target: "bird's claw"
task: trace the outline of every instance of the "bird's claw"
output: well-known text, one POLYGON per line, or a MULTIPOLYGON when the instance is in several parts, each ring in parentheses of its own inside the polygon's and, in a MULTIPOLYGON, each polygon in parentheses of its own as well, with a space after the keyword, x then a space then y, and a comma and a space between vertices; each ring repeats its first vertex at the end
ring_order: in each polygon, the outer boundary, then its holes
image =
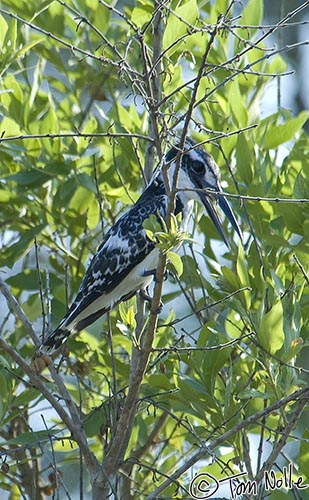
MULTIPOLYGON (((140 292, 139 291, 141 297, 151 305, 151 303, 153 299, 147 292, 145 289, 141 289, 140 292)), ((155 314, 159 314, 162 312, 163 306, 164 305, 162 301, 160 301, 159 305, 155 311, 152 311, 154 315, 155 314)))

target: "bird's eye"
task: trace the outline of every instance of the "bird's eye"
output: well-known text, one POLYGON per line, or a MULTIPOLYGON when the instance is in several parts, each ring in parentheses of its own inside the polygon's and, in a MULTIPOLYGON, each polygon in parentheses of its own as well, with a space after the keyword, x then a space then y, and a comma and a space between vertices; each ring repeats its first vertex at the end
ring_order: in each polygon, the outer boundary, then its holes
POLYGON ((194 160, 192 164, 192 170, 197 174, 201 175, 205 174, 205 167, 204 163, 198 160, 194 160))

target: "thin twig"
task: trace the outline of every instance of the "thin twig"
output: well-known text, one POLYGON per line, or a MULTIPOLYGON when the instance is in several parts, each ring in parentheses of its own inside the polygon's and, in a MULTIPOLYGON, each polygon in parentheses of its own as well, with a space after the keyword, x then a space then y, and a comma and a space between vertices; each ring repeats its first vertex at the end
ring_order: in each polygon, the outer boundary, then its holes
POLYGON ((193 188, 178 188, 177 191, 180 192, 180 191, 187 192, 191 191, 198 192, 203 192, 209 195, 214 195, 217 197, 221 197, 234 199, 239 200, 245 200, 257 202, 282 203, 309 203, 309 198, 295 198, 297 199, 274 197, 266 197, 246 195, 238 194, 234 194, 222 191, 218 192, 211 189, 203 188, 205 189, 193 188))
POLYGON ((10 289, 3 279, 2 279, 0 275, 0 291, 5 298, 11 311, 15 316, 22 324, 25 328, 26 332, 33 341, 36 347, 38 347, 41 345, 41 341, 35 333, 31 323, 28 319, 17 300, 13 295, 10 290, 10 289))
POLYGON ((297 408, 293 414, 290 420, 286 425, 280 439, 261 468, 255 478, 256 483, 259 484, 263 478, 265 471, 269 471, 276 460, 278 458, 279 454, 285 445, 289 437, 292 430, 295 426, 299 419, 308 401, 306 397, 297 398, 297 408))
MULTIPOLYGON (((95 457, 89 448, 85 434, 82 428, 82 424, 80 416, 76 406, 60 375, 55 368, 52 361, 48 367, 52 377, 69 412, 69 415, 58 400, 49 390, 40 377, 26 362, 5 340, 0 338, 0 345, 28 376, 34 387, 40 391, 51 404, 67 427, 71 432, 73 437, 78 443, 83 453, 90 472, 96 474, 98 463, 95 457)), ((16 317, 20 320, 37 347, 42 343, 35 334, 31 324, 22 310, 18 302, 12 294, 9 288, 0 276, 0 290, 4 295, 11 310, 16 317)))
POLYGON ((153 140, 150 136, 141 134, 133 133, 114 133, 110 132, 100 133, 85 133, 78 131, 74 132, 64 133, 66 132, 58 133, 31 134, 22 134, 15 136, 10 136, 6 137, 2 132, 0 139, 0 143, 9 141, 24 140, 30 139, 31 140, 35 138, 42 139, 48 138, 52 139, 59 138, 70 138, 79 137, 91 139, 98 137, 98 138, 103 137, 114 139, 128 137, 126 138, 131 138, 142 139, 153 143, 153 140))
POLYGON ((176 483, 179 477, 200 460, 205 458, 209 452, 206 450, 214 450, 224 443, 228 441, 228 439, 241 430, 247 428, 251 425, 256 423, 265 416, 269 415, 280 408, 284 408, 288 404, 293 401, 303 401, 303 404, 299 407, 298 412, 302 411, 308 400, 309 392, 309 386, 307 386, 274 403, 266 408, 255 413, 237 424, 217 438, 212 443, 208 443, 207 448, 202 448, 197 451, 188 459, 167 479, 150 494, 146 498, 146 500, 153 500, 159 496, 171 483, 176 483))
POLYGON ((309 278, 304 268, 304 267, 300 261, 296 254, 294 254, 293 257, 302 273, 307 284, 309 285, 309 278))

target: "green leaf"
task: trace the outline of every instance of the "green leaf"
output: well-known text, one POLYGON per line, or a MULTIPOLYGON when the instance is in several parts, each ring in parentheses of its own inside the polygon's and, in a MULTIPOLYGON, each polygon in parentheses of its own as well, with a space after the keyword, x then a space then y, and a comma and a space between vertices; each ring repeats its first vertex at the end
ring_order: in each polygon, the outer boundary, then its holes
POLYGON ((303 482, 309 483, 309 431, 305 430, 301 440, 300 446, 299 457, 300 472, 305 478, 307 480, 303 482))
POLYGON ((178 276, 181 276, 183 272, 183 263, 181 257, 177 254, 175 252, 169 251, 168 254, 168 258, 171 263, 173 266, 178 276))
POLYGON ((19 273, 10 277, 6 280, 10 287, 14 288, 18 290, 38 290, 38 270, 26 268, 19 273))
POLYGON ((239 174, 244 183, 248 186, 251 184, 253 176, 252 160, 254 160, 254 153, 251 147, 249 147, 248 142, 244 134, 239 134, 237 139, 236 154, 236 162, 237 174, 239 174))
POLYGON ((131 329, 133 330, 136 328, 136 324, 135 315, 136 309, 132 304, 131 306, 129 301, 127 302, 120 303, 119 307, 119 311, 122 322, 131 329))
POLYGON ((309 111, 301 111, 297 117, 287 121, 283 124, 277 125, 270 125, 267 130, 267 134, 263 145, 263 149, 270 149, 275 148, 279 145, 294 139, 297 134, 303 126, 306 121, 309 117, 309 111))
POLYGON ((41 308, 42 306, 40 297, 38 293, 34 293, 36 294, 30 295, 27 299, 27 300, 22 303, 22 307, 29 320, 29 321, 33 322, 40 317, 41 317, 41 308))
POLYGON ((297 356, 304 346, 304 344, 303 339, 300 337, 293 340, 287 350, 282 356, 282 361, 288 363, 294 358, 295 360, 297 356))
POLYGON ((261 24, 263 17, 263 0, 250 0, 247 4, 242 13, 241 18, 241 23, 242 25, 251 26, 251 25, 256 26, 261 24))
POLYGON ((14 194, 11 192, 5 189, 0 188, 0 203, 6 203, 12 199, 14 199, 14 194))
POLYGON ((276 55, 278 56, 273 57, 270 62, 268 67, 268 71, 272 73, 280 73, 286 71, 287 67, 287 63, 283 58, 281 55, 276 55))
POLYGON ((35 169, 27 171, 22 171, 18 173, 7 178, 7 179, 11 181, 11 180, 15 181, 18 185, 23 186, 38 186, 43 184, 48 180, 50 179, 50 176, 45 173, 44 171, 40 170, 33 170, 35 169))
POLYGON ((184 44, 184 42, 175 43, 178 39, 187 33, 187 23, 194 25, 199 16, 199 11, 197 5, 196 0, 190 0, 186 3, 181 5, 174 10, 175 14, 171 12, 168 18, 167 25, 163 37, 163 48, 168 49, 168 55, 171 56, 175 51, 179 49, 179 44, 184 44))
POLYGON ((6 136, 16 136, 20 135, 21 131, 20 125, 14 120, 11 118, 7 116, 6 116, 1 120, 0 129, 0 133, 5 135, 6 136))
POLYGON ((93 193, 97 194, 97 189, 95 183, 91 177, 85 173, 80 173, 82 174, 78 174, 76 178, 78 183, 82 186, 87 189, 93 193))
POLYGON ((8 29, 8 25, 4 18, 1 15, 0 17, 0 52, 4 53, 3 52, 4 48, 3 46, 6 36, 7 31, 8 29))
POLYGON ((7 409, 7 402, 9 398, 11 388, 9 387, 7 382, 7 378, 4 371, 0 370, 0 396, 1 394, 0 401, 0 421, 2 421, 6 413, 7 409))
POLYGON ((25 233, 21 233, 18 241, 14 243, 3 251, 0 255, 0 264, 5 265, 12 266, 19 258, 26 254, 33 245, 34 237, 38 235, 45 227, 45 224, 39 224, 34 228, 28 229, 25 233))
MULTIPOLYGON (((291 233, 302 235, 304 234, 304 227, 303 225, 305 221, 304 216, 303 208, 298 204, 291 204, 281 203, 276 206, 277 213, 283 216, 284 224, 285 228, 291 231, 291 233)), ((271 239, 274 235, 269 235, 271 239)))
POLYGON ((59 131, 59 126, 58 119, 57 115, 55 111, 51 106, 48 111, 44 117, 40 125, 41 125, 41 133, 47 133, 45 134, 52 133, 58 133, 59 131))
POLYGON ((153 13, 153 6, 150 2, 148 4, 143 2, 143 3, 133 9, 131 17, 132 24, 133 23, 140 28, 141 28, 147 23, 151 20, 153 13))
POLYGON ((229 268, 226 266, 222 266, 222 273, 226 281, 230 287, 230 291, 234 291, 238 289, 239 287, 239 282, 237 276, 234 271, 233 271, 229 268))
MULTIPOLYGON (((59 124, 58 117, 56 112, 50 104, 48 111, 40 122, 39 125, 39 132, 43 134, 55 134, 59 133, 59 124)), ((43 144, 50 155, 53 156, 59 152, 61 143, 60 138, 55 138, 51 139, 47 138, 42 139, 43 144)))
MULTIPOLYGON (((228 100, 232 113, 235 118, 238 125, 244 127, 248 124, 248 112, 245 105, 243 98, 240 92, 238 81, 236 79, 231 82, 229 87, 228 100)), ((239 137, 244 137, 241 133, 239 137)), ((250 158, 250 154, 249 156, 246 158, 250 158)))
MULTIPOLYGON (((27 432, 23 432, 25 433, 19 435, 18 437, 7 440, 7 444, 16 444, 24 446, 36 446, 40 443, 47 441, 50 439, 50 435, 49 431, 45 430, 41 430, 43 431, 32 432, 34 431, 27 432)), ((56 431, 54 429, 51 434, 55 435, 56 431)))
POLYGON ((96 202, 96 200, 94 200, 93 195, 89 190, 81 186, 80 186, 75 190, 74 194, 71 199, 69 206, 78 213, 80 214, 84 214, 88 209, 88 208, 92 202, 96 202))
POLYGON ((241 399, 247 399, 249 400, 253 398, 264 399, 270 399, 273 397, 273 393, 271 392, 266 392, 260 391, 254 388, 250 387, 250 388, 241 392, 242 393, 237 396, 241 399))
POLYGON ((21 500, 21 495, 19 486, 16 484, 11 484, 9 488, 10 493, 9 496, 9 500, 21 500))
POLYGON ((262 317, 257 334, 259 340, 265 349, 272 354, 276 353, 282 346, 284 341, 283 322, 283 310, 282 303, 280 299, 278 299, 271 309, 262 317))
POLYGON ((294 194, 295 198, 308 198, 309 200, 309 179, 305 177, 307 176, 302 175, 302 172, 299 172, 296 178, 294 186, 294 194))
POLYGON ((11 19, 9 26, 9 28, 6 35, 6 41, 5 39, 8 48, 12 51, 12 56, 13 54, 16 59, 18 57, 17 53, 19 52, 15 53, 17 34, 17 20, 15 19, 11 19))
POLYGON ((84 419, 83 423, 83 427, 87 436, 88 437, 92 437, 101 433, 104 427, 108 428, 108 420, 107 416, 102 408, 97 408, 88 414, 84 419))
POLYGON ((150 233, 148 234, 153 234, 162 230, 162 227, 156 215, 155 214, 151 214, 148 218, 143 221, 143 225, 142 223, 144 229, 150 233))
POLYGON ((28 52, 32 49, 37 45, 41 43, 45 43, 45 39, 43 38, 39 38, 41 39, 34 40, 24 45, 17 51, 16 51, 15 55, 16 59, 18 57, 24 56, 23 55, 28 52))
MULTIPOLYGON (((245 260, 245 255, 243 246, 239 243, 238 252, 238 256, 237 260, 236 265, 237 276, 241 286, 244 287, 250 287, 250 282, 248 273, 247 268, 247 263, 245 260)), ((244 297, 245 301, 245 305, 247 309, 250 308, 251 304, 251 292, 250 290, 246 290, 241 294, 241 298, 244 297)))
POLYGON ((28 389, 24 390, 18 395, 14 398, 12 403, 15 408, 21 407, 25 407, 31 403, 39 398, 42 399, 42 396, 37 389, 31 388, 26 388, 28 389))

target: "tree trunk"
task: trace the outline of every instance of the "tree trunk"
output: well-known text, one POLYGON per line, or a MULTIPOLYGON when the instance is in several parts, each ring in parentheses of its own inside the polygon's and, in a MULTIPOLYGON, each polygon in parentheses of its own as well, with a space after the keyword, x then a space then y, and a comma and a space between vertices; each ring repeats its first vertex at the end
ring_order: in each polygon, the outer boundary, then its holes
POLYGON ((115 477, 111 474, 106 474, 102 467, 100 471, 96 476, 92 482, 92 500, 113 500, 113 492, 115 492, 115 477))

